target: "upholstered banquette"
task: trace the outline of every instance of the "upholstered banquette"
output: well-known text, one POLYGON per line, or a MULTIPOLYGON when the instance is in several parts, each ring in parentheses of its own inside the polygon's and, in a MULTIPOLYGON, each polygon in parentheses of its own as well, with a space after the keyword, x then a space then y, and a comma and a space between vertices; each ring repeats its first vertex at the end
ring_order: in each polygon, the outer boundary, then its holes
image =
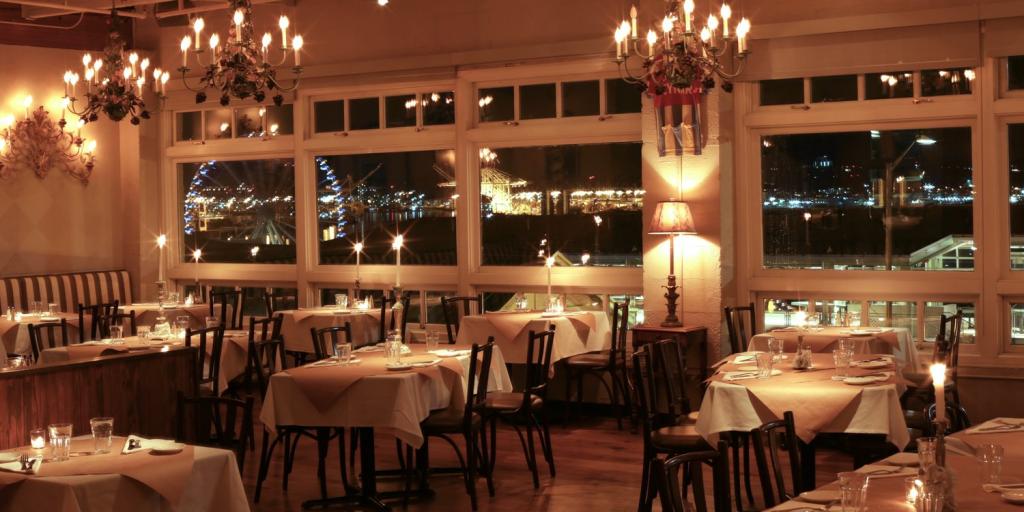
POLYGON ((72 273, 5 277, 0 277, 0 311, 6 312, 8 307, 13 306, 18 310, 26 311, 32 301, 40 301, 44 303, 58 303, 64 312, 77 312, 78 304, 92 305, 98 303, 107 303, 116 300, 121 304, 132 304, 132 292, 130 273, 126 270, 108 270, 72 273))

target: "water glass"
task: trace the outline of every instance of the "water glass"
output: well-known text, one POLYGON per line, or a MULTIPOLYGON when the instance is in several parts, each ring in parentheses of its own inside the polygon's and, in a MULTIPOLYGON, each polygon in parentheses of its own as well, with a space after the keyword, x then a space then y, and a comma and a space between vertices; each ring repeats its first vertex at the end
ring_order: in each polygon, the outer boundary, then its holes
POLYGON ((1002 463, 1004 452, 1004 448, 999 444, 986 443, 978 446, 976 456, 982 467, 982 480, 984 483, 999 484, 1001 480, 1002 463))
POLYGON ((190 316, 178 316, 175 320, 176 334, 183 337, 185 332, 190 325, 190 316))
POLYGON ((220 321, 218 317, 214 316, 206 316, 204 320, 204 325, 205 323, 206 328, 214 328, 219 327, 220 321))
POLYGON ((945 501, 945 491, 942 489, 938 489, 925 485, 918 494, 915 503, 915 510, 918 512, 943 512, 945 501))
POLYGON ((335 305, 338 310, 344 310, 348 309, 349 298, 347 294, 335 294, 335 305))
POLYGON ((401 335, 395 333, 398 331, 393 331, 389 335, 385 343, 385 347, 387 362, 389 364, 399 364, 401 361, 402 349, 403 345, 401 335))
POLYGON ((73 427, 71 423, 50 424, 48 427, 50 442, 52 449, 53 461, 59 462, 70 459, 70 442, 72 435, 72 429, 73 427))
POLYGON ((90 425, 94 441, 94 452, 97 454, 110 453, 112 442, 112 433, 114 421, 113 417, 98 417, 90 419, 90 425))
POLYGON ((25 368, 29 366, 29 362, 27 358, 22 356, 14 356, 16 357, 7 358, 5 359, 6 367, 10 369, 14 369, 25 368))
POLYGON ((773 363, 779 363, 783 360, 784 346, 784 340, 770 336, 767 342, 768 353, 772 354, 773 363))
POLYGON ((112 342, 117 343, 123 342, 123 326, 119 325, 111 325, 109 329, 112 342))
POLYGON ((137 331, 138 337, 142 340, 149 340, 151 331, 151 326, 138 326, 137 331))
POLYGON ((431 330, 427 330, 425 334, 425 339, 427 351, 430 352, 438 350, 439 342, 439 332, 431 330))
POLYGON ((852 356, 852 352, 844 347, 836 346, 833 351, 833 357, 835 368, 835 376, 833 376, 833 380, 844 380, 848 375, 852 356))
POLYGON ((862 512, 866 506, 866 498, 868 486, 868 475, 864 473, 852 472, 845 472, 837 474, 840 486, 841 508, 842 512, 862 512))
POLYGON ((919 462, 919 467, 924 468, 935 464, 936 451, 937 447, 937 442, 935 437, 922 437, 917 439, 917 450, 919 462))
POLYGON ((770 377, 772 373, 773 363, 773 355, 770 353, 764 352, 760 352, 755 355, 757 370, 757 378, 762 379, 770 377))
POLYGON ((348 364, 351 360, 352 356, 352 344, 345 342, 340 342, 335 345, 335 355, 340 363, 344 364, 348 364))
POLYGON ((59 310, 58 304, 54 303, 49 303, 48 306, 48 315, 52 317, 58 315, 60 311, 59 310))
POLYGON ((172 305, 174 305, 178 304, 179 300, 179 293, 177 292, 170 292, 167 296, 167 302, 172 305))

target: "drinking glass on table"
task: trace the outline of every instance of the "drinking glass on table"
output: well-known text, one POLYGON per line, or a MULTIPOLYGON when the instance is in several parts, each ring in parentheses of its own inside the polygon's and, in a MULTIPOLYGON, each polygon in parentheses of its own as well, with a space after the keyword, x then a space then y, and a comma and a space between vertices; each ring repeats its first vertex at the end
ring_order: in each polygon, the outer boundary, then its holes
POLYGON ((428 352, 432 352, 438 350, 439 343, 439 339, 440 335, 436 330, 427 330, 425 333, 425 338, 426 348, 428 352))
POLYGON ((139 339, 148 341, 150 337, 151 330, 151 326, 137 326, 137 334, 139 339))
POLYGON ((218 317, 214 316, 205 316, 204 323, 206 328, 212 328, 219 327, 220 321, 218 317))
POLYGON ((94 441, 94 452, 97 454, 110 453, 112 442, 112 432, 114 420, 112 417, 97 417, 90 419, 90 426, 94 441))
POLYGON ((56 316, 60 313, 59 308, 57 304, 55 303, 49 303, 48 306, 48 315, 52 317, 56 316))
POLYGON ((773 363, 773 354, 766 352, 760 352, 755 355, 757 370, 757 378, 762 379, 770 377, 772 373, 773 363))
POLYGON ((403 347, 402 338, 400 331, 394 330, 389 333, 385 343, 385 349, 387 361, 388 364, 398 364, 401 362, 402 348, 403 347))
POLYGON ((185 315, 176 317, 175 321, 176 333, 179 336, 184 336, 185 332, 190 325, 190 317, 185 315))
POLYGON ((864 473, 852 472, 842 472, 837 475, 840 487, 841 509, 844 512, 862 512, 866 506, 866 498, 868 486, 868 475, 864 473))
POLYGON ((926 467, 935 464, 935 459, 937 444, 936 437, 922 437, 917 439, 917 450, 919 462, 919 467, 926 467))
POLYGON ((53 461, 58 462, 68 460, 70 456, 70 441, 72 434, 73 425, 70 423, 57 423, 48 426, 51 448, 52 446, 53 461))
POLYGON ((340 342, 335 345, 335 355, 341 364, 347 364, 351 361, 352 355, 352 344, 347 342, 340 342))
POLYGON ((976 456, 977 460, 981 462, 982 476, 983 483, 998 484, 1001 482, 1002 461, 1004 453, 1004 449, 1001 445, 990 443, 978 445, 976 456))
POLYGON ((833 380, 844 380, 849 374, 849 369, 852 357, 852 351, 844 347, 837 345, 833 350, 833 359, 835 367, 835 375, 833 376, 833 380))
POLYGON ((347 294, 335 294, 335 305, 338 310, 344 310, 348 309, 349 298, 347 294))
POLYGON ((109 329, 110 329, 110 336, 113 343, 123 343, 123 325, 111 325, 109 329))
POLYGON ((768 337, 767 344, 768 352, 772 354, 773 364, 781 362, 783 358, 784 350, 784 340, 773 337, 768 337))

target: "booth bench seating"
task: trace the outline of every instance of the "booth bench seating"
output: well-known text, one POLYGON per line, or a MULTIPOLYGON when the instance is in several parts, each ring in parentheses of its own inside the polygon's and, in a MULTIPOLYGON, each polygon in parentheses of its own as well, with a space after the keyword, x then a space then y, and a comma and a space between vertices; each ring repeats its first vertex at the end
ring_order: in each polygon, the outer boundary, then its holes
POLYGON ((123 269, 59 274, 51 274, 24 276, 0 277, 0 312, 5 313, 11 305, 20 311, 26 311, 32 301, 40 301, 44 303, 58 303, 63 311, 69 313, 77 312, 78 304, 89 305, 117 301, 121 304, 132 304, 131 278, 128 271, 123 269))

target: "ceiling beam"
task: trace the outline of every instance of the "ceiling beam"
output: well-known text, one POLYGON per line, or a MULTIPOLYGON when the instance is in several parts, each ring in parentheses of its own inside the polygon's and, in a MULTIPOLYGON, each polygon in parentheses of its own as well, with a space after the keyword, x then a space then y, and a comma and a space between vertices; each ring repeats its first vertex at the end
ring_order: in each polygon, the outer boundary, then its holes
MULTIPOLYGON (((7 3, 30 7, 53 9, 57 11, 54 15, 85 13, 100 14, 109 14, 111 10, 78 5, 73 5, 68 2, 40 0, 3 0, 7 3)), ((132 11, 119 11, 120 16, 132 18, 142 19, 146 18, 146 14, 132 11)))

